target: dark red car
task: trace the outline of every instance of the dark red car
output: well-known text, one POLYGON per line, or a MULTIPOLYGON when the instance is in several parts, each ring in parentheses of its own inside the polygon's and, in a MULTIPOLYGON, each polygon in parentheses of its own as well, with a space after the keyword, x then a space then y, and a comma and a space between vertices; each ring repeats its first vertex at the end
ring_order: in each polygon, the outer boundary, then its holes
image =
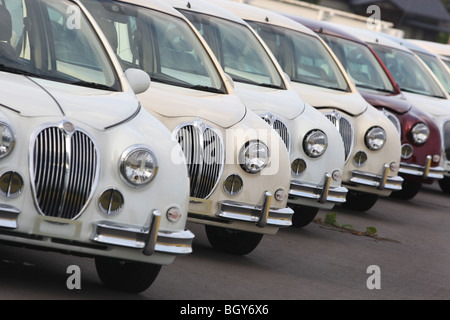
POLYGON ((372 105, 386 114, 391 121, 396 125, 401 135, 402 149, 402 156, 400 168, 400 173, 404 179, 402 191, 393 192, 392 196, 407 199, 414 197, 420 189, 422 183, 430 184, 435 180, 443 178, 444 169, 439 166, 442 145, 440 132, 437 125, 428 114, 424 113, 407 100, 380 59, 365 42, 361 41, 338 27, 326 22, 312 20, 301 17, 283 14, 306 26, 318 34, 328 45, 340 61, 363 97, 372 105))

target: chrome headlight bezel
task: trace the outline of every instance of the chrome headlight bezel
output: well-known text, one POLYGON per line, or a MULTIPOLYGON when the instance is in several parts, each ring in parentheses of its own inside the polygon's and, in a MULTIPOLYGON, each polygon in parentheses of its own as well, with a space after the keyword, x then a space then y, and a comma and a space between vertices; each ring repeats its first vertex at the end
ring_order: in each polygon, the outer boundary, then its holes
POLYGON ((269 164, 270 158, 270 151, 266 144, 258 140, 251 140, 244 144, 239 153, 239 163, 242 169, 246 172, 251 174, 255 174, 260 172, 269 164))
POLYGON ((303 142, 303 148, 305 152, 309 157, 313 158, 317 158, 323 155, 327 149, 328 145, 328 138, 326 134, 320 130, 316 129, 312 130, 305 135, 303 142))
POLYGON ((378 126, 373 126, 375 127, 372 127, 366 132, 365 137, 365 143, 368 149, 372 150, 373 151, 377 151, 383 148, 386 143, 387 137, 386 131, 382 128, 378 126))
POLYGON ((16 137, 15 132, 10 125, 5 122, 1 121, 0 122, 0 133, 1 137, 0 144, 0 159, 4 158, 10 154, 14 148, 15 146, 16 141, 16 137))
POLYGON ((126 149, 122 154, 119 164, 119 171, 122 178, 129 186, 136 187, 142 187, 150 183, 156 175, 158 171, 158 162, 155 154, 150 148, 144 145, 135 145, 126 149), (146 158, 145 165, 142 161, 142 158, 146 158))
POLYGON ((430 130, 427 124, 421 122, 416 124, 411 128, 410 133, 411 138, 415 145, 422 145, 428 141, 430 134, 430 130))

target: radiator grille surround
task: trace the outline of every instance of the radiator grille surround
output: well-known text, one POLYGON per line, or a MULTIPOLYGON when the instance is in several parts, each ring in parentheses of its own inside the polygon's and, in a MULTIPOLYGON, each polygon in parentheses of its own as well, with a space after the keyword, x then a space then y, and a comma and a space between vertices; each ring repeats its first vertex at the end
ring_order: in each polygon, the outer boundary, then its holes
POLYGON ((266 114, 262 116, 262 119, 274 129, 279 135, 283 141, 289 153, 290 153, 291 145, 291 135, 289 130, 286 124, 282 121, 270 113, 266 113, 266 114))
POLYGON ((186 159, 190 181, 190 197, 205 199, 209 197, 215 190, 223 172, 223 168, 225 160, 225 151, 222 137, 217 131, 200 121, 181 125, 175 131, 175 136, 182 149, 186 159))
POLYGON ((40 128, 31 144, 30 165, 32 188, 36 206, 42 215, 74 220, 81 215, 89 203, 96 187, 99 174, 99 156, 96 145, 92 139, 84 132, 75 128, 71 123, 65 122, 60 125, 56 125, 40 128))
POLYGON ((341 114, 336 111, 332 111, 334 112, 324 114, 333 124, 338 130, 343 140, 345 153, 345 161, 347 161, 350 155, 354 145, 354 130, 353 126, 351 122, 348 118, 341 114))

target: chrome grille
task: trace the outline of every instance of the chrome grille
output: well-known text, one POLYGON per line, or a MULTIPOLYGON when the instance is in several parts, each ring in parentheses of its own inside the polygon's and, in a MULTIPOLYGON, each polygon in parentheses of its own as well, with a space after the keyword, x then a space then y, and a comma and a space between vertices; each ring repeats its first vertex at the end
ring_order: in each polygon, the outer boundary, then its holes
POLYGON ((443 128, 443 136, 444 150, 445 156, 448 161, 450 161, 450 121, 448 121, 444 123, 443 128))
POLYGON ((34 142, 33 152, 32 177, 35 200, 40 211, 43 215, 70 219, 76 219, 83 211, 93 193, 94 186, 98 175, 98 155, 95 145, 87 135, 79 131, 69 134, 59 127, 49 127, 39 132, 34 142))
POLYGON ((329 113, 324 115, 333 123, 338 130, 343 140, 345 152, 345 160, 347 160, 352 150, 354 141, 354 132, 353 127, 350 121, 346 118, 337 112, 332 112, 334 113, 329 113))
POLYGON ((393 123, 397 130, 400 135, 401 133, 401 126, 400 122, 397 117, 393 114, 384 110, 383 111, 384 115, 393 123))
POLYGON ((262 119, 266 121, 280 136, 284 143, 288 151, 289 152, 290 152, 290 148, 291 140, 290 133, 287 127, 283 122, 269 114, 265 114, 267 115, 262 116, 262 119))
POLYGON ((200 124, 196 123, 182 126, 176 133, 176 138, 182 148, 186 159, 190 181, 190 196, 193 197, 205 199, 213 192, 221 176, 224 162, 224 148, 221 137, 211 128, 202 123, 200 124))

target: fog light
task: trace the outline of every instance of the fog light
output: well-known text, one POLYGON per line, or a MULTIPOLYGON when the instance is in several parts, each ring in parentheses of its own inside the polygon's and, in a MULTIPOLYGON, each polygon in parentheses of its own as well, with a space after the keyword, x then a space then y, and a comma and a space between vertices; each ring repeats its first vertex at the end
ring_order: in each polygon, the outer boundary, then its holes
POLYGON ((333 170, 332 176, 333 180, 338 181, 342 179, 342 172, 339 170, 335 170, 334 172, 333 170))
POLYGON ((114 215, 119 213, 122 211, 124 204, 124 199, 122 194, 117 190, 113 188, 106 190, 101 194, 99 198, 98 203, 101 212, 107 215, 114 215))
POLYGON ((240 193, 243 187, 243 182, 242 178, 238 175, 236 174, 232 174, 225 179, 223 186, 224 190, 228 195, 232 196, 236 195, 240 193))
POLYGON ((404 159, 408 159, 412 156, 413 152, 413 147, 409 144, 403 144, 401 150, 401 157, 404 159))
POLYGON ((305 171, 307 166, 305 161, 302 159, 295 159, 291 164, 291 170, 294 175, 298 175, 297 176, 301 174, 305 171))
POLYGON ((439 154, 435 154, 435 156, 434 154, 432 158, 433 162, 439 163, 437 162, 439 162, 441 158, 439 154))
POLYGON ((399 169, 399 164, 396 162, 391 162, 389 166, 390 170, 395 172, 396 171, 399 169))
POLYGON ((287 195, 286 191, 282 189, 278 189, 275 193, 275 199, 278 201, 284 201, 286 199, 286 195, 287 195))
POLYGON ((20 195, 23 189, 23 180, 21 176, 16 172, 12 171, 9 171, 1 175, 0 180, 0 194, 5 197, 10 198, 14 198, 20 195))
POLYGON ((176 222, 180 219, 182 214, 181 213, 180 209, 176 207, 171 207, 166 213, 167 219, 172 222, 176 222))
POLYGON ((355 165, 361 167, 359 166, 363 166, 365 162, 366 162, 368 158, 366 153, 362 151, 360 151, 356 153, 353 159, 355 165))

